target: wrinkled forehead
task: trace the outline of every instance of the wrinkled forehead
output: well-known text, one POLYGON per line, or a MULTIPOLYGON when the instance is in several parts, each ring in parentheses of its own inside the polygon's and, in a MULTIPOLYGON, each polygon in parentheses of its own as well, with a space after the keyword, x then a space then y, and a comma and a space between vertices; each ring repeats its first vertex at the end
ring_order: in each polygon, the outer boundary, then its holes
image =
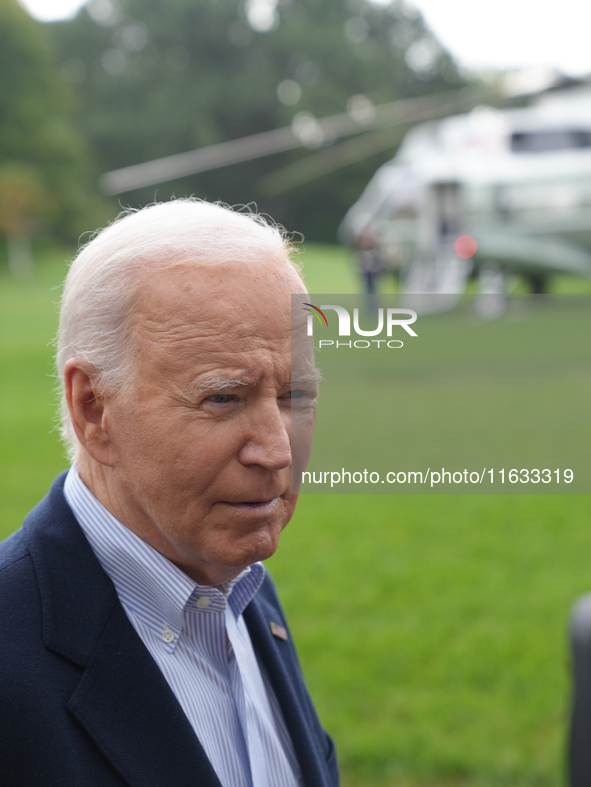
POLYGON ((271 353, 281 351, 282 355, 289 351, 291 327, 291 293, 302 291, 303 285, 299 276, 289 261, 285 259, 264 261, 259 265, 247 265, 235 262, 204 266, 180 265, 158 271, 146 279, 139 291, 133 329, 137 342, 148 357, 166 356, 166 364, 177 365, 197 356, 204 360, 214 356, 223 356, 228 362, 247 352, 271 353))
POLYGON ((292 293, 305 292, 305 288, 299 275, 287 257, 263 259, 259 262, 232 261, 208 263, 194 263, 190 260, 180 262, 162 269, 158 269, 147 273, 138 290, 136 310, 142 315, 154 310, 164 310, 170 314, 197 303, 204 307, 208 306, 219 307, 223 305, 246 308, 271 308, 288 303, 292 293))

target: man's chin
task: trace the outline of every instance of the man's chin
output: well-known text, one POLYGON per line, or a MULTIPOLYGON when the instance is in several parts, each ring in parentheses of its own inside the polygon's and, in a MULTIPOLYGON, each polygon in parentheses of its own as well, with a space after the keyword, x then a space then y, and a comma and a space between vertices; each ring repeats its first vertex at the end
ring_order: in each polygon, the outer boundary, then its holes
POLYGON ((282 520, 278 521, 277 520, 270 524, 246 535, 238 542, 234 541, 233 548, 228 550, 227 554, 233 554, 232 563, 236 566, 240 565, 240 570, 257 562, 268 559, 275 553, 279 545, 280 537, 282 530, 286 523, 282 520))

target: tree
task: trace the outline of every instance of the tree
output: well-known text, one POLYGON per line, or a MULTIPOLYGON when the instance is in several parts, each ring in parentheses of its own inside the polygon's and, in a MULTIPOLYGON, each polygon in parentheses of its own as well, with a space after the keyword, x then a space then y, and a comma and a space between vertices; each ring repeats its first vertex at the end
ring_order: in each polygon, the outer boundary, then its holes
MULTIPOLYGON (((167 0, 92 0, 75 20, 51 26, 66 74, 76 83, 81 99, 80 127, 90 139, 100 167, 104 171, 287 125, 302 111, 318 117, 376 103, 447 89, 463 82, 452 61, 426 29, 419 14, 401 1, 385 8, 360 0, 167 0)), ((257 200, 261 209, 316 239, 333 240, 337 223, 377 167, 391 155, 399 139, 393 138, 391 149, 307 186, 273 196, 260 187, 264 176, 285 163, 297 161, 301 153, 283 154, 166 184, 157 188, 158 198, 189 193, 233 203, 257 200)), ((133 205, 153 200, 156 192, 152 187, 125 196, 133 205)))
POLYGON ((76 239, 87 220, 83 216, 93 198, 90 185, 92 173, 88 151, 80 134, 75 129, 71 119, 74 108, 74 98, 55 61, 44 26, 30 18, 15 0, 0 0, 0 146, 0 231, 10 239, 12 249, 22 260, 32 225, 31 220, 38 218, 49 220, 63 238, 76 239))
POLYGON ((0 166, 0 230, 7 239, 9 271, 15 275, 24 275, 32 271, 33 261, 31 243, 34 219, 50 214, 51 203, 48 192, 41 183, 36 169, 21 163, 6 163, 0 166))

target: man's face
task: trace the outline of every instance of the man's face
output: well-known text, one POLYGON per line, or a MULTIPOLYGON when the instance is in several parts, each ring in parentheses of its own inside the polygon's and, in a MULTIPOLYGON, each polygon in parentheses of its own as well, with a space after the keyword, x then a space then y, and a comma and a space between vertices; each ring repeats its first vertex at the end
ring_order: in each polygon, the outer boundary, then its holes
POLYGON ((110 472, 109 497, 112 512, 127 526, 201 584, 220 584, 247 566, 274 553, 281 532, 294 512, 297 496, 290 494, 290 410, 293 405, 313 429, 316 389, 312 355, 297 380, 291 380, 290 331, 290 293, 303 291, 298 274, 283 259, 253 268, 236 263, 197 268, 182 266, 153 274, 141 292, 134 323, 136 375, 130 392, 106 398, 104 423, 116 457, 110 472))

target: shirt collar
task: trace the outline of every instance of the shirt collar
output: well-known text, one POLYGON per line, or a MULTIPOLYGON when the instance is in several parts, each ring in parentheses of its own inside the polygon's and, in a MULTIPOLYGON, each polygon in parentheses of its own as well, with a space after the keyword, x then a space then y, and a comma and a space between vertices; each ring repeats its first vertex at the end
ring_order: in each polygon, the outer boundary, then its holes
POLYGON ((127 609, 131 606, 140 608, 151 627, 160 632, 165 628, 175 632, 175 642, 182 631, 185 609, 202 613, 223 612, 227 603, 236 617, 240 615, 258 590, 264 580, 265 570, 261 563, 253 564, 219 588, 197 584, 180 569, 121 523, 98 501, 82 481, 74 464, 68 473, 64 488, 64 494, 100 563, 113 582, 123 606, 127 609))

